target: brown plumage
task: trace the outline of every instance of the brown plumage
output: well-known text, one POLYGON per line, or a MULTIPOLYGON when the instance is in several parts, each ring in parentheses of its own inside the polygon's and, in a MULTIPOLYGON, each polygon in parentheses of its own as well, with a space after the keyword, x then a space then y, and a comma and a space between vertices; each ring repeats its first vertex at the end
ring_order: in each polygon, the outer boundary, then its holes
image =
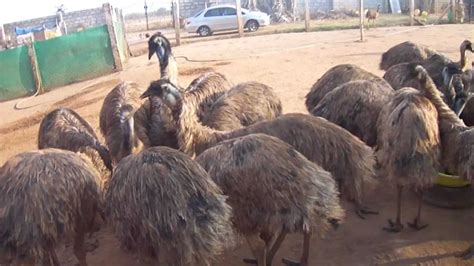
POLYGON ((150 37, 148 41, 148 59, 150 60, 155 52, 159 60, 160 70, 160 78, 169 79, 173 84, 178 85, 178 69, 176 61, 172 53, 171 45, 169 41, 161 32, 157 32, 150 37))
POLYGON ((342 84, 352 81, 359 80, 371 80, 381 84, 385 86, 389 86, 387 82, 381 78, 355 65, 351 64, 342 64, 331 68, 313 85, 310 91, 306 96, 306 100, 305 103, 308 111, 311 111, 323 98, 326 94, 342 84))
POLYGON ((59 265, 55 250, 62 243, 67 240, 74 240, 74 253, 81 265, 87 265, 86 254, 83 245, 85 234, 95 230, 103 202, 101 193, 100 180, 92 165, 86 158, 69 151, 54 149, 46 149, 18 154, 7 161, 0 169, 0 253, 7 257, 7 261, 16 261, 23 264, 59 265))
MULTIPOLYGON (((142 142, 144 147, 159 146, 166 146, 178 149, 176 134, 177 126, 172 110, 162 102, 161 98, 157 97, 149 97, 140 107, 135 113, 134 117, 135 121, 135 130, 138 137, 142 142)), ((232 86, 223 74, 215 72, 208 72, 193 80, 184 93, 191 93, 200 97, 200 109, 199 113, 202 120, 209 115, 212 104, 232 86)), ((149 87, 152 88, 161 84, 171 82, 165 78, 151 83, 149 87)), ((144 93, 143 98, 148 96, 144 93)))
POLYGON ((137 136, 143 144, 144 147, 161 146, 166 146, 178 149, 178 145, 176 135, 176 124, 172 115, 172 113, 168 106, 164 104, 160 98, 156 97, 149 97, 137 110, 134 115, 134 121, 135 131, 137 136))
POLYGON ((408 41, 401 43, 396 45, 384 53, 383 53, 380 65, 380 69, 387 70, 393 66, 401 63, 405 63, 420 62, 428 58, 433 55, 438 54, 438 52, 426 46, 408 41))
MULTIPOLYGON (((69 150, 74 152, 78 152, 80 148, 89 147, 97 151, 106 167, 110 170, 112 170, 112 164, 109 152, 105 146, 101 144, 96 134, 88 122, 73 110, 66 108, 60 108, 52 111, 45 116, 41 122, 40 125, 38 137, 38 149, 55 148, 69 150)), ((96 156, 89 153, 94 157, 96 156)))
MULTIPOLYGON (((291 146, 277 138, 262 134, 251 134, 245 136, 221 142, 199 155, 196 160, 209 174, 214 181, 222 188, 225 195, 229 196, 228 201, 232 208, 234 213, 232 221, 237 232, 246 237, 252 250, 258 261, 258 265, 271 265, 273 257, 287 233, 303 233, 308 240, 312 232, 324 234, 331 225, 343 219, 344 212, 340 206, 336 184, 329 173, 310 161, 291 146)), ((309 265, 308 260, 309 241, 305 241, 302 261, 303 265, 309 265)))
POLYGON ((181 100, 178 88, 173 89, 173 85, 169 84, 148 92, 153 95, 158 95, 163 98, 165 103, 171 106, 181 105, 181 112, 178 122, 178 141, 181 150, 191 155, 201 153, 208 148, 221 141, 254 133, 264 133, 278 138, 293 146, 311 161, 316 163, 332 174, 343 190, 343 194, 355 201, 359 208, 362 208, 363 194, 363 184, 373 182, 375 159, 371 148, 344 129, 322 118, 300 114, 285 114, 273 120, 260 122, 237 130, 226 132, 214 130, 202 124, 198 119, 196 98, 189 94, 185 94, 181 100))
POLYGON ((442 147, 442 162, 443 170, 449 174, 458 175, 468 180, 472 180, 474 177, 474 131, 471 127, 466 127, 463 121, 457 117, 455 113, 444 103, 439 92, 433 82, 429 77, 425 69, 418 65, 414 70, 420 80, 426 86, 423 86, 423 91, 426 97, 433 103, 437 110, 439 115, 439 125, 442 147))
POLYGON ((281 115, 282 111, 281 101, 270 87, 264 84, 256 82, 247 82, 236 85, 219 98, 212 106, 209 115, 202 121, 205 125, 218 130, 232 130, 251 125, 257 122, 267 120, 273 119, 281 115))
POLYGON ((107 204, 107 212, 115 229, 116 234, 122 245, 133 252, 138 252, 156 261, 157 265, 209 265, 214 256, 220 253, 227 246, 231 245, 233 241, 232 227, 230 223, 231 209, 226 203, 221 191, 204 170, 188 156, 176 150, 166 147, 151 147, 136 155, 132 155, 125 158, 118 164, 111 179, 106 195, 107 204))
POLYGON ((376 10, 371 9, 367 10, 366 15, 368 27, 370 24, 371 19, 372 21, 375 26, 375 22, 379 15, 380 9, 380 4, 378 4, 376 10))
POLYGON ((377 159, 381 166, 381 174, 387 177, 387 181, 397 186, 397 215, 395 223, 390 220, 390 227, 385 229, 394 232, 402 231, 401 216, 401 194, 403 188, 412 188, 419 194, 419 207, 417 216, 411 226, 421 230, 427 225, 421 225, 421 215, 422 193, 423 189, 433 184, 437 174, 441 144, 439 137, 439 132, 437 123, 438 115, 436 110, 432 103, 422 95, 422 93, 412 88, 405 88, 395 92, 394 96, 383 108, 378 118, 377 129, 378 134, 376 151, 377 159))
POLYGON ((376 126, 380 112, 384 106, 390 99, 393 95, 394 91, 391 87, 385 86, 381 83, 370 81, 359 80, 351 82, 345 83, 326 94, 316 107, 309 112, 316 116, 320 116, 344 128, 359 138, 370 146, 375 146, 377 137, 376 126))
MULTIPOLYGON (((461 71, 456 70, 449 67, 447 62, 441 56, 435 55, 419 64, 425 66, 430 76, 436 78, 439 83, 437 87, 442 93, 445 101, 456 113, 460 114, 467 100, 467 89, 465 88, 463 78, 464 76, 461 71), (441 70, 438 68, 445 65, 447 66, 441 70)), ((412 70, 416 63, 403 63, 393 66, 388 69, 383 78, 391 85, 394 90, 398 90, 405 87, 411 87, 420 90, 421 84, 412 70)))
MULTIPOLYGON (((417 66, 414 71, 418 73, 418 77, 425 85, 423 91, 425 95, 435 106, 439 114, 439 128, 441 137, 442 149, 442 164, 444 172, 455 175, 470 181, 474 180, 474 129, 465 125, 463 121, 456 116, 448 106, 444 103, 438 90, 426 71, 421 66, 417 66)), ((468 259, 474 256, 474 244, 471 244, 466 250, 456 255, 465 259, 468 259)))
POLYGON ((135 133, 134 126, 134 114, 141 104, 140 96, 143 91, 136 83, 130 82, 121 82, 106 95, 100 113, 100 118, 99 123, 101 132, 104 137, 114 164, 118 163, 122 158, 132 153, 134 150, 139 148, 141 144, 135 133))

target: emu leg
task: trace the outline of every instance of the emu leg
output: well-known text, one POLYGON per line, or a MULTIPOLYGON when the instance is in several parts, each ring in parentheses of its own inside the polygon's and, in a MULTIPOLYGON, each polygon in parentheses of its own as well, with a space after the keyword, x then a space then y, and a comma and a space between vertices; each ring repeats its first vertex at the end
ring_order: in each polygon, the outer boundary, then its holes
POLYGON ((288 266, 308 266, 309 264, 309 249, 310 245, 311 231, 309 231, 304 233, 304 240, 303 251, 300 262, 296 262, 285 258, 283 259, 282 260, 283 263, 288 266))
POLYGON ((58 255, 56 255, 56 252, 53 247, 52 249, 49 250, 49 258, 50 256, 52 263, 53 261, 53 266, 59 266, 60 264, 59 265, 58 255))
MULTIPOLYGON (((264 231, 260 233, 260 239, 262 239, 265 243, 267 250, 268 251, 269 249, 275 241, 275 234, 264 231)), ((248 264, 257 265, 258 263, 257 259, 251 258, 244 258, 244 263, 248 264)), ((267 263, 268 265, 268 261, 267 259, 267 263)))
POLYGON ((427 227, 429 225, 427 224, 422 224, 421 219, 421 212, 423 196, 423 192, 424 191, 420 190, 417 192, 418 196, 418 212, 416 217, 413 222, 414 223, 407 223, 410 227, 418 231, 423 229, 427 227))
POLYGON ((401 207, 402 189, 403 187, 399 185, 397 185, 397 215, 395 224, 391 219, 388 220, 389 226, 390 227, 384 227, 383 229, 386 231, 396 233, 400 232, 403 228, 403 224, 401 224, 401 207))
POLYGON ((84 240, 85 236, 84 232, 80 231, 82 232, 76 232, 76 236, 74 240, 73 250, 75 255, 79 262, 78 266, 87 266, 86 256, 86 252, 84 248, 84 240))
POLYGON ((284 228, 282 230, 271 247, 272 248, 268 249, 267 258, 267 266, 271 266, 272 262, 273 259, 276 253, 279 249, 287 234, 288 234, 288 230, 284 228))
MULTIPOLYGON (((256 259, 257 260, 257 264, 256 265, 262 266, 266 266, 266 245, 262 243, 260 237, 256 235, 252 235, 246 237, 249 247, 253 255, 256 259)), ((254 260, 250 260, 244 259, 244 262, 254 264, 254 260)))
POLYGON ((455 255, 455 257, 459 257, 463 259, 463 260, 467 260, 473 257, 474 255, 474 244, 471 244, 467 249, 455 255))

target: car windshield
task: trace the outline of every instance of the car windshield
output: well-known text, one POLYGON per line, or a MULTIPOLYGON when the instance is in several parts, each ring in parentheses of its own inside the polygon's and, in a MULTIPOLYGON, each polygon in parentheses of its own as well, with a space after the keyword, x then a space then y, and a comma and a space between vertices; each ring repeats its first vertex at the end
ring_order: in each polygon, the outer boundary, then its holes
POLYGON ((197 17, 203 13, 204 11, 204 9, 200 11, 195 15, 192 17, 197 17))

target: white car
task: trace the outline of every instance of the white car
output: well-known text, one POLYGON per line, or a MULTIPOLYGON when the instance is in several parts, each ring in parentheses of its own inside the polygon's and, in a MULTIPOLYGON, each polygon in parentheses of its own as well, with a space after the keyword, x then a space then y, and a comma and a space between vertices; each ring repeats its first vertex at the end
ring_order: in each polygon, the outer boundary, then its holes
MULTIPOLYGON (((234 30, 238 29, 237 22, 236 7, 231 5, 217 5, 205 9, 199 12, 191 18, 187 18, 185 22, 185 30, 190 33, 197 33, 201 36, 208 36, 217 31, 234 30)), ((241 11, 244 28, 246 28, 252 32, 256 31, 260 26, 266 26, 270 24, 270 17, 265 13, 257 11, 252 11, 242 8, 241 11)))

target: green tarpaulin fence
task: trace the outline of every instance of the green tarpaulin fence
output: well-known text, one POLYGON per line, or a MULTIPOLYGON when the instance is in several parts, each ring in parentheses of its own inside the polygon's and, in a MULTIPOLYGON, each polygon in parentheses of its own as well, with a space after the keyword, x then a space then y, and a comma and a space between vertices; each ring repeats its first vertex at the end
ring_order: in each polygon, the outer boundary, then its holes
POLYGON ((31 94, 35 91, 35 84, 28 55, 28 48, 25 46, 21 46, 13 49, 2 51, 0 53, 0 101, 8 100, 31 94))
POLYGON ((113 71, 115 67, 107 26, 100 26, 57 38, 36 42, 34 43, 40 75, 42 80, 43 87, 47 90, 56 87, 87 79, 94 78, 113 71))

